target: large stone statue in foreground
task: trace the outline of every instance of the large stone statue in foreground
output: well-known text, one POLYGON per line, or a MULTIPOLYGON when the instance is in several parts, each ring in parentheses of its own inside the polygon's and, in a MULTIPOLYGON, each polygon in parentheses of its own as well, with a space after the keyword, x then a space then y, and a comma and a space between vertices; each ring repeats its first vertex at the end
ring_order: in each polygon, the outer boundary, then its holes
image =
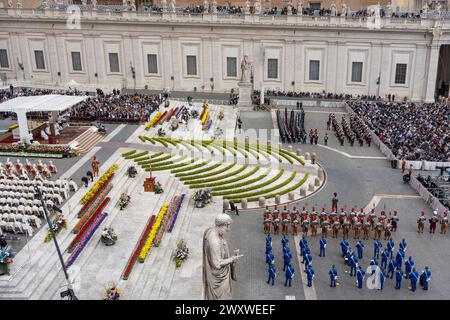
POLYGON ((231 299, 232 286, 231 284, 232 280, 236 280, 235 272, 236 262, 240 256, 237 249, 234 255, 230 256, 228 244, 225 236, 229 231, 232 220, 227 214, 221 213, 215 218, 215 227, 208 228, 204 233, 203 240, 203 281, 205 300, 227 300, 231 299))
POLYGON ((243 59, 241 63, 241 73, 242 71, 241 78, 241 82, 245 83, 249 83, 250 82, 251 72, 252 63, 249 61, 248 56, 249 55, 245 54, 243 59))

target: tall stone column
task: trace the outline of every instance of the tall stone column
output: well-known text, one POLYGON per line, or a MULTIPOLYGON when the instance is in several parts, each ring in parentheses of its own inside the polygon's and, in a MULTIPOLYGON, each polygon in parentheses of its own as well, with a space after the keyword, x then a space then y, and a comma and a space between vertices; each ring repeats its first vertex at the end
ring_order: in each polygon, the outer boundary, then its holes
POLYGON ((434 98, 436 86, 437 77, 437 73, 439 58, 439 51, 440 47, 436 42, 435 44, 434 41, 430 47, 430 55, 428 67, 428 72, 426 90, 425 98, 425 102, 434 102, 434 98))

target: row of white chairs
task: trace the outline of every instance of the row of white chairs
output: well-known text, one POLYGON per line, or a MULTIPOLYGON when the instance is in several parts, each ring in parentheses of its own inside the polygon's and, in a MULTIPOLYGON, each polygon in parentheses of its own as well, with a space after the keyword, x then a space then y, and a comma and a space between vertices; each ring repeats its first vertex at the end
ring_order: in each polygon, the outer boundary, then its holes
POLYGON ((44 212, 44 210, 42 206, 38 206, 34 205, 33 206, 29 206, 9 207, 5 207, 7 206, 0 207, 0 215, 4 216, 10 214, 24 214, 29 215, 36 214, 40 216, 43 216, 44 212))
POLYGON ((32 236, 34 232, 30 224, 26 229, 23 223, 18 221, 12 222, 8 222, 0 220, 0 234, 2 234, 6 232, 17 234, 21 233, 22 234, 28 233, 28 236, 32 236))
POLYGON ((22 222, 26 222, 26 221, 32 226, 38 227, 39 228, 42 224, 41 219, 36 215, 11 214, 2 214, 0 220, 7 222, 15 222, 17 221, 22 222))

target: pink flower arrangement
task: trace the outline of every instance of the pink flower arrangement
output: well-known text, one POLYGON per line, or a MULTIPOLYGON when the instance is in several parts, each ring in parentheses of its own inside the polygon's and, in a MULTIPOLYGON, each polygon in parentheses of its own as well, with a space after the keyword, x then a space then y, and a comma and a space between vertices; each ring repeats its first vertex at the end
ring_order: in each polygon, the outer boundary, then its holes
POLYGON ((175 210, 171 216, 170 220, 167 227, 167 230, 169 233, 172 232, 173 228, 177 218, 179 212, 182 204, 184 200, 185 196, 185 194, 181 194, 183 195, 177 197, 176 206, 175 210))

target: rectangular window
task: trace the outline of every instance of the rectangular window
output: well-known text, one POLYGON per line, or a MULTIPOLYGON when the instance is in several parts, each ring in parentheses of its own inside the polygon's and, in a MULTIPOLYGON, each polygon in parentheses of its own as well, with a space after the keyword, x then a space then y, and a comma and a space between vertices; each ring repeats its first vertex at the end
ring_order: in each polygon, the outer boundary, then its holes
POLYGON ((9 68, 9 63, 8 59, 7 50, 5 49, 0 49, 0 68, 9 68))
POLYGON ((237 58, 235 57, 227 57, 227 77, 237 77, 237 58))
POLYGON ((352 68, 351 81, 354 82, 362 82, 362 78, 363 64, 362 62, 352 62, 352 68))
POLYGON ((157 55, 155 54, 147 54, 148 66, 148 73, 151 74, 156 74, 158 73, 157 60, 157 55))
POLYGON ((395 77, 395 84, 405 84, 406 82, 406 76, 407 68, 407 64, 396 64, 395 77))
POLYGON ((196 56, 191 55, 187 55, 186 57, 187 67, 187 75, 197 75, 197 65, 196 56))
POLYGON ((81 56, 80 52, 71 52, 72 63, 72 67, 73 71, 82 71, 81 56))
POLYGON ((318 60, 310 60, 309 71, 309 80, 317 81, 320 80, 320 61, 318 60))
POLYGON ((109 53, 109 56, 110 72, 112 72, 116 73, 120 72, 119 64, 118 53, 109 53))
POLYGON ((278 59, 268 59, 268 67, 267 78, 270 79, 278 79, 278 59))
POLYGON ((35 55, 36 69, 45 70, 45 65, 44 54, 42 50, 35 50, 34 53, 35 55))

